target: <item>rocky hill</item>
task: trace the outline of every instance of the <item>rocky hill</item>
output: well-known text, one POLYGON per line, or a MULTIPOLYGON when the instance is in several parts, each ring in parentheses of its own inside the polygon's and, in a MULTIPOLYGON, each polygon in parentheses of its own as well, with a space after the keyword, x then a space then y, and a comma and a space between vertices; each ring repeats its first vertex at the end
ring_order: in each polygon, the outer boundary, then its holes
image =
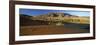
POLYGON ((41 15, 36 15, 36 16, 33 15, 33 16, 29 16, 30 15, 20 14, 20 24, 21 26, 27 26, 27 25, 48 25, 49 23, 51 23, 51 22, 61 22, 61 21, 65 21, 65 22, 74 22, 74 23, 80 23, 80 20, 82 24, 84 21, 85 23, 90 23, 88 21, 89 20, 89 17, 80 17, 80 16, 75 16, 75 15, 72 15, 68 13, 48 13, 48 14, 41 14, 41 15), (71 19, 69 20, 69 19, 71 19), (82 20, 82 21, 81 20, 82 20))

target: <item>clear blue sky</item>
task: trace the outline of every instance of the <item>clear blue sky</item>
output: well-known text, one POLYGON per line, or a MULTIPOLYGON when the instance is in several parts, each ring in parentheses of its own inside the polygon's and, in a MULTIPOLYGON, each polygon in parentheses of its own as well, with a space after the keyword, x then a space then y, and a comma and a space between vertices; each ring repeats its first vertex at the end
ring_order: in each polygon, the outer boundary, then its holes
POLYGON ((85 16, 89 16, 90 14, 90 12, 88 11, 81 11, 69 10, 50 10, 44 9, 46 10, 42 9, 19 9, 19 13, 22 14, 24 14, 32 16, 38 15, 45 14, 53 12, 57 12, 68 13, 72 15, 85 16))

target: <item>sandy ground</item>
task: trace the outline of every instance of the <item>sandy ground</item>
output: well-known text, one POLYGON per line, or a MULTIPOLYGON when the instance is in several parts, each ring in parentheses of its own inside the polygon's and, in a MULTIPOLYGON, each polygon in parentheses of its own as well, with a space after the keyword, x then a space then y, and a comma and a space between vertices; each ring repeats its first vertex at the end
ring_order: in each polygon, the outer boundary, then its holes
MULTIPOLYGON (((89 33, 89 30, 85 29, 73 28, 68 28, 70 27, 67 28, 63 26, 59 26, 51 25, 41 25, 37 26, 21 26, 20 29, 20 34, 21 36, 28 35, 42 35, 55 34, 68 34, 81 33, 89 33)), ((74 25, 73 27, 75 27, 74 25)))

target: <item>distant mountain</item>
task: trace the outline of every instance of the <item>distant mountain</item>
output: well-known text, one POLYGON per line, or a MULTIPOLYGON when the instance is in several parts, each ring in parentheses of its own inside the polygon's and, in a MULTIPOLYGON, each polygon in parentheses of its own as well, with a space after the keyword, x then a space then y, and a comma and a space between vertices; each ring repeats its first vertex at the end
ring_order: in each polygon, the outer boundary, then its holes
POLYGON ((30 16, 30 15, 26 15, 26 14, 20 14, 20 24, 21 26, 25 26, 25 25, 41 25, 41 24, 48 24, 48 22, 44 21, 43 20, 47 20, 47 18, 46 17, 50 17, 51 15, 52 17, 58 17, 60 14, 63 18, 64 16, 74 16, 68 13, 61 13, 59 12, 59 13, 54 13, 54 12, 53 13, 48 13, 48 14, 41 14, 41 15, 37 15, 37 16, 30 16), (41 21, 41 19, 44 19, 41 21), (41 22, 43 22, 41 23, 41 22))
MULTIPOLYGON (((81 16, 70 15, 72 14, 66 13, 47 13, 49 14, 44 14, 33 16, 28 15, 24 14, 20 14, 20 25, 22 26, 35 25, 45 25, 46 24, 47 25, 49 21, 53 20, 51 21, 58 20, 58 22, 61 18, 57 19, 59 18, 54 18, 50 19, 52 18, 46 18, 49 17, 57 17, 61 16, 62 18, 65 17, 65 16, 72 17, 76 17, 76 18, 81 16)), ((86 18, 90 18, 88 17, 83 17, 86 18)))

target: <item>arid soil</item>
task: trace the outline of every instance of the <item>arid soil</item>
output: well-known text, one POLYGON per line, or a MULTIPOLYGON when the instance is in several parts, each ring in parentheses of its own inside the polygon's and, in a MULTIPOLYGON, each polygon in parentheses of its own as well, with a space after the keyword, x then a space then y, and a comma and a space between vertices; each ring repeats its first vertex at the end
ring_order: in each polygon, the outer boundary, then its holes
POLYGON ((71 27, 76 27, 74 26, 70 27, 72 28, 68 27, 68 28, 63 26, 49 25, 38 25, 40 26, 36 25, 38 26, 21 26, 20 29, 20 34, 21 36, 28 35, 42 35, 55 34, 68 34, 81 33, 89 33, 89 29, 85 29, 73 28, 71 27))

